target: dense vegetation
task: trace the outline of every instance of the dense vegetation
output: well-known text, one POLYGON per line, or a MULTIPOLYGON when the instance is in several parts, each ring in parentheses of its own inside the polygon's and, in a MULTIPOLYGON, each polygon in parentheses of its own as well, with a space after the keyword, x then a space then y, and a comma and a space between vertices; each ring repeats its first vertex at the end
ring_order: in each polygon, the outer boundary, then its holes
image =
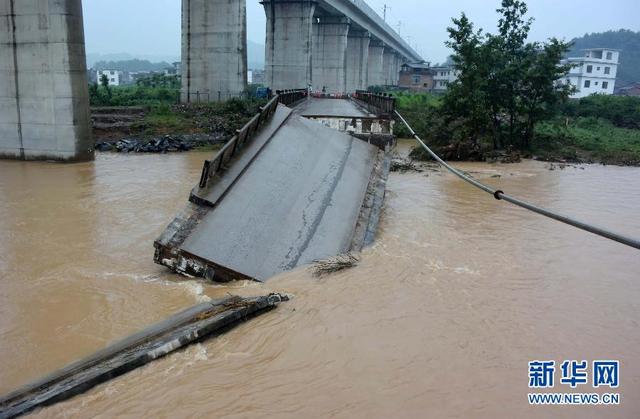
POLYGON ((90 84, 89 88, 90 102, 91 106, 148 106, 171 105, 179 102, 180 90, 180 82, 176 76, 166 76, 159 74, 140 79, 132 86, 109 86, 108 79, 104 74, 99 83, 90 84))
MULTIPOLYGON (((577 100, 571 100, 559 107, 553 115, 541 121, 536 125, 534 139, 529 148, 520 152, 525 156, 536 156, 543 159, 577 162, 599 162, 611 164, 640 165, 640 98, 615 96, 596 95, 577 100)), ((484 159, 492 155, 493 145, 489 138, 484 138, 476 151, 465 147, 466 142, 458 140, 459 121, 445 123, 442 116, 444 97, 430 94, 411 95, 407 94, 397 94, 398 109, 418 133, 448 159, 484 159)), ((401 137, 410 137, 409 132, 399 123, 395 131, 401 137)), ((412 156, 425 160, 428 156, 417 148, 412 156)))
MULTIPOLYGON (((483 159, 503 152, 575 161, 600 161, 609 163, 640 164, 640 99, 627 97, 593 96, 576 101, 568 99, 573 87, 557 82, 571 67, 557 64, 571 46, 554 38, 545 43, 528 43, 527 38, 533 19, 526 19, 527 5, 521 0, 502 0, 497 35, 486 34, 476 29, 464 14, 449 28, 450 38, 448 45, 454 50, 453 63, 459 74, 458 80, 452 84, 444 96, 398 94, 398 107, 414 128, 447 159, 483 159)), ((427 157, 417 149, 415 156, 427 157)), ((408 135, 400 127, 399 135, 408 135)))
POLYGON ((587 34, 583 37, 572 40, 573 45, 568 55, 571 56, 583 56, 583 49, 592 48, 611 48, 621 50, 620 59, 620 64, 618 70, 616 87, 624 87, 635 82, 640 82, 640 33, 622 29, 617 31, 609 31, 602 33, 587 34))

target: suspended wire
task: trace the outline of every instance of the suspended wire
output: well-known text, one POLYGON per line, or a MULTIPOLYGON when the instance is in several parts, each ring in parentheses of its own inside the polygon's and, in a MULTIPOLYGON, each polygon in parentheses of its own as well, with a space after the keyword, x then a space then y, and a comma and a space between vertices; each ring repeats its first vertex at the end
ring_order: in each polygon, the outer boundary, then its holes
POLYGON ((498 200, 503 200, 520 207, 566 224, 634 248, 640 249, 640 240, 619 234, 603 228, 598 227, 546 209, 536 206, 525 201, 509 195, 502 191, 490 187, 482 183, 447 163, 428 147, 420 137, 415 132, 398 111, 394 111, 396 115, 409 130, 414 138, 438 163, 463 180, 484 191, 492 195, 498 200))

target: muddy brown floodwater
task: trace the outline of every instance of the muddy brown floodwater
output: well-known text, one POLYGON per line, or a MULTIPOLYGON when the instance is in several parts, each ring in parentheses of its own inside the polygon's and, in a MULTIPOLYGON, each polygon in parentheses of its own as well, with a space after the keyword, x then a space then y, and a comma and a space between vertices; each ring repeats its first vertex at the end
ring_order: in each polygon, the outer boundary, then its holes
MULTIPOLYGON (((152 263, 152 242, 185 202, 191 187, 197 182, 204 153, 155 156, 99 155, 95 163, 64 166, 39 163, 0 162, 0 394, 8 391, 197 302, 229 294, 252 295, 274 290, 295 294, 293 301, 220 337, 186 349, 71 400, 35 413, 35 417, 365 417, 640 417, 640 252, 493 200, 445 172, 392 174, 377 244, 363 253, 360 267, 317 280, 305 268, 275 278, 266 285, 240 282, 220 287, 197 281, 184 281, 152 263), (616 407, 528 407, 528 362, 535 359, 564 360, 620 359, 622 403, 616 407)), ((640 237, 640 169, 596 166, 550 170, 548 164, 529 161, 513 165, 461 164, 464 169, 495 186, 544 206, 640 237)))

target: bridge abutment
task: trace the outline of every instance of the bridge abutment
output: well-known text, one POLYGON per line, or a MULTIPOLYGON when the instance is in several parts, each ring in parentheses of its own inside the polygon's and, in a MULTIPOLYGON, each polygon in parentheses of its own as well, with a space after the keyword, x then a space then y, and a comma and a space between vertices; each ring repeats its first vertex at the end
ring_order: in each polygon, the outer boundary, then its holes
POLYGON ((0 0, 0 157, 27 160, 83 161, 92 159, 94 154, 90 126, 89 102, 81 0, 50 1, 46 0, 0 0))
POLYGON ((266 62, 265 66, 266 84, 274 90, 297 88, 306 88, 312 83, 312 52, 313 36, 312 25, 316 2, 308 0, 265 0, 261 2, 264 7, 267 19, 266 32, 266 62))
POLYGON ((182 0, 182 84, 181 99, 182 103, 197 102, 223 101, 243 94, 247 86, 246 0, 182 0))
POLYGON ((330 93, 343 93, 347 91, 347 55, 348 37, 350 26, 350 19, 343 17, 325 16, 321 16, 318 22, 313 24, 313 38, 314 40, 312 54, 312 86, 314 90, 330 93))
POLYGON ((365 31, 357 31, 352 28, 349 33, 347 48, 347 61, 346 65, 347 69, 347 92, 351 93, 368 87, 368 72, 369 50, 371 36, 369 32, 365 31))

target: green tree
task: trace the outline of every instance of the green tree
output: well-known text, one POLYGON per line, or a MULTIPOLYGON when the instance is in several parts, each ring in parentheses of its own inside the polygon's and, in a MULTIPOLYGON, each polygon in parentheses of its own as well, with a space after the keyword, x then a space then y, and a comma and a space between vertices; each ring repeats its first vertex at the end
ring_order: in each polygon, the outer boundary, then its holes
POLYGON ((446 44, 455 51, 452 59, 459 79, 451 85, 444 100, 443 111, 449 120, 461 119, 472 144, 477 145, 480 138, 490 135, 494 149, 506 146, 528 148, 533 140, 536 123, 556 110, 559 103, 566 100, 571 92, 571 87, 558 81, 569 72, 570 66, 560 65, 560 60, 570 48, 569 44, 553 39, 545 43, 528 43, 527 39, 533 20, 527 17, 527 4, 521 0, 502 0, 499 10, 498 34, 483 34, 481 30, 476 31, 464 12, 459 19, 453 19, 454 26, 448 29, 451 40, 446 44))
POLYGON ((515 144, 515 138, 518 131, 518 117, 520 113, 520 94, 522 87, 522 80, 527 67, 531 50, 525 43, 528 36, 533 19, 524 20, 528 9, 525 1, 515 0, 503 0, 501 8, 496 11, 501 15, 498 25, 498 36, 488 35, 488 44, 495 42, 496 48, 492 49, 492 53, 498 55, 502 66, 496 69, 496 75, 500 88, 497 95, 497 106, 504 107, 508 122, 508 140, 511 146, 515 144))
POLYGON ((100 78, 100 83, 106 92, 109 99, 113 96, 112 95, 111 89, 109 83, 109 79, 107 75, 106 74, 102 74, 100 78))
POLYGON ((527 45, 525 51, 524 72, 521 83, 521 89, 519 93, 522 116, 524 120, 524 131, 521 146, 525 148, 529 148, 534 137, 535 125, 539 122, 552 116, 557 113, 560 104, 567 101, 569 95, 575 91, 575 87, 559 80, 571 70, 571 65, 559 65, 560 60, 571 46, 552 37, 544 46, 537 43, 527 45))
POLYGON ((447 29, 451 39, 447 44, 454 52, 452 58, 455 70, 459 73, 457 80, 449 85, 447 93, 444 99, 444 113, 448 121, 460 118, 464 121, 463 125, 465 129, 464 135, 471 139, 474 146, 478 144, 480 136, 484 133, 489 116, 487 109, 487 67, 483 59, 484 52, 483 45, 483 35, 481 30, 475 31, 473 25, 463 12, 459 19, 453 19, 454 26, 447 29))

